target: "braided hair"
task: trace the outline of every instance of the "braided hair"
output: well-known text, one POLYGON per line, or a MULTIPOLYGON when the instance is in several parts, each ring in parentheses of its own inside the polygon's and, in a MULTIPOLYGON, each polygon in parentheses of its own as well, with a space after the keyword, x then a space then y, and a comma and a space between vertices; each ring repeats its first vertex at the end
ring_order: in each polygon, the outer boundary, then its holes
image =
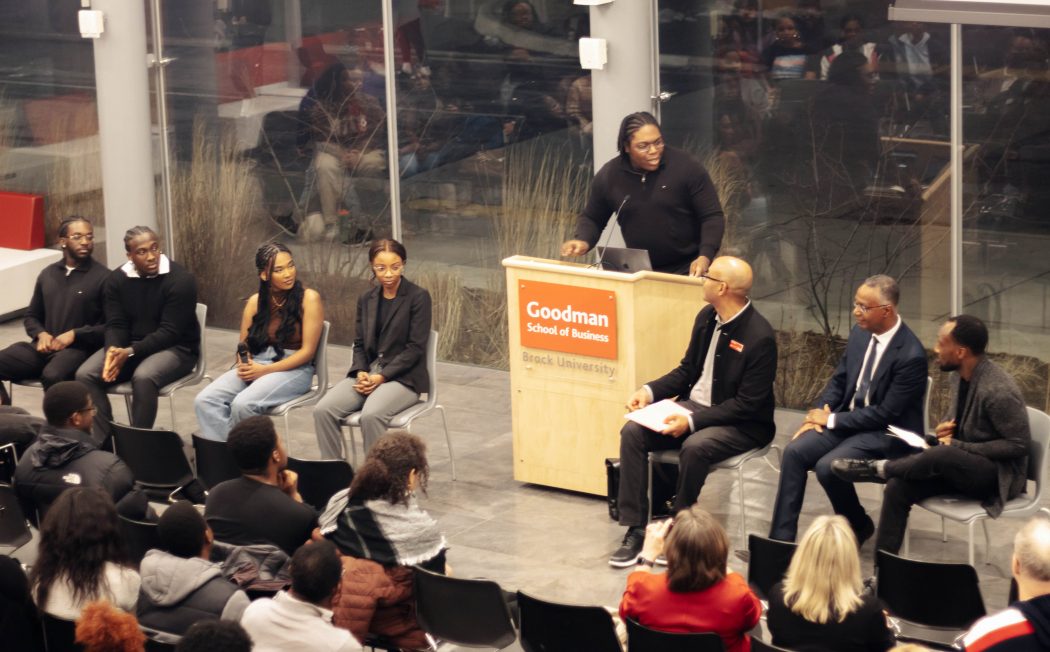
MULTIPOLYGON (((247 342, 250 352, 255 356, 266 348, 269 342, 268 330, 271 316, 270 289, 270 281, 276 257, 281 253, 292 254, 287 246, 278 242, 271 242, 260 246, 255 255, 255 267, 260 274, 265 273, 267 280, 260 279, 257 308, 248 331, 247 342)), ((276 343, 273 345, 279 361, 284 355, 282 344, 294 336, 297 325, 301 326, 304 289, 297 277, 294 284, 287 294, 287 301, 283 309, 283 315, 275 334, 276 343)))
POLYGON ((58 230, 58 237, 68 237, 69 227, 76 223, 81 222, 92 225, 91 221, 86 217, 78 215, 70 215, 61 220, 58 230))
POLYGON ((622 158, 629 156, 629 141, 638 130, 647 125, 651 125, 656 126, 659 130, 660 126, 656 118, 650 112, 636 112, 628 115, 622 120, 617 139, 618 150, 622 158))
POLYGON ((131 241, 140 235, 149 234, 157 240, 157 235, 153 229, 147 226, 134 226, 126 231, 124 237, 124 242, 125 250, 129 252, 131 251, 131 241))

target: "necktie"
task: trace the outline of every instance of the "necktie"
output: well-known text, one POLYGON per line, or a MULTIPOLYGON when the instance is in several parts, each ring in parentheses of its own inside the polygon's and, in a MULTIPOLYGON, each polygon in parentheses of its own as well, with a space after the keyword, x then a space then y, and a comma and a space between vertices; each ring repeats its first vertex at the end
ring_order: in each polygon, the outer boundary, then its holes
POLYGON ((866 401, 870 388, 875 359, 877 353, 878 341, 874 336, 871 340, 870 353, 866 360, 861 373, 861 381, 856 393, 854 400, 854 410, 865 406, 866 401))

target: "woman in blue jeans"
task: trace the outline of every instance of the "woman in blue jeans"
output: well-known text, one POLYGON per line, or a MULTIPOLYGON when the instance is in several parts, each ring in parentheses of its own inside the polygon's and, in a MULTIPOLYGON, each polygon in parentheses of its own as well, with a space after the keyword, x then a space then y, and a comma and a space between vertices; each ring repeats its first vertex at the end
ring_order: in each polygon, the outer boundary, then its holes
POLYGON ((234 368, 225 373, 198 394, 195 400, 195 407, 201 435, 209 439, 225 441, 229 431, 236 423, 250 416, 257 415, 309 391, 314 370, 313 363, 323 325, 323 304, 317 291, 304 288, 297 279, 296 268, 289 249, 281 243, 268 243, 257 249, 255 261, 260 280, 259 292, 248 299, 242 317, 240 336, 248 349, 247 361, 237 360, 234 368))

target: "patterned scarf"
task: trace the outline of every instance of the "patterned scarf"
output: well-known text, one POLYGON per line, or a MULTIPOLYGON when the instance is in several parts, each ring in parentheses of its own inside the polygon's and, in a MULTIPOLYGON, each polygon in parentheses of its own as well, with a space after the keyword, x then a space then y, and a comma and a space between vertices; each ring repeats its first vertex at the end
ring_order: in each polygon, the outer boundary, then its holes
POLYGON ((342 553, 353 557, 372 560, 384 566, 398 565, 409 566, 426 562, 439 554, 447 545, 445 538, 434 520, 418 504, 414 496, 410 498, 408 505, 379 500, 348 499, 349 489, 344 489, 333 496, 319 520, 320 532, 335 544, 342 553))

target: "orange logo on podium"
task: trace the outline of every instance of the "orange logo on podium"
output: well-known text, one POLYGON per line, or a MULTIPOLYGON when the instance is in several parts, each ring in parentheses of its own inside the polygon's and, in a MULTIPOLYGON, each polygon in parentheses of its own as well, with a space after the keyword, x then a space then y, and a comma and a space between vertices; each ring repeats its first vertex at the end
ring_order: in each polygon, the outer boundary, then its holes
POLYGON ((565 285, 530 281, 519 281, 519 319, 522 346, 615 360, 617 356, 616 323, 616 297, 614 292, 565 285))

